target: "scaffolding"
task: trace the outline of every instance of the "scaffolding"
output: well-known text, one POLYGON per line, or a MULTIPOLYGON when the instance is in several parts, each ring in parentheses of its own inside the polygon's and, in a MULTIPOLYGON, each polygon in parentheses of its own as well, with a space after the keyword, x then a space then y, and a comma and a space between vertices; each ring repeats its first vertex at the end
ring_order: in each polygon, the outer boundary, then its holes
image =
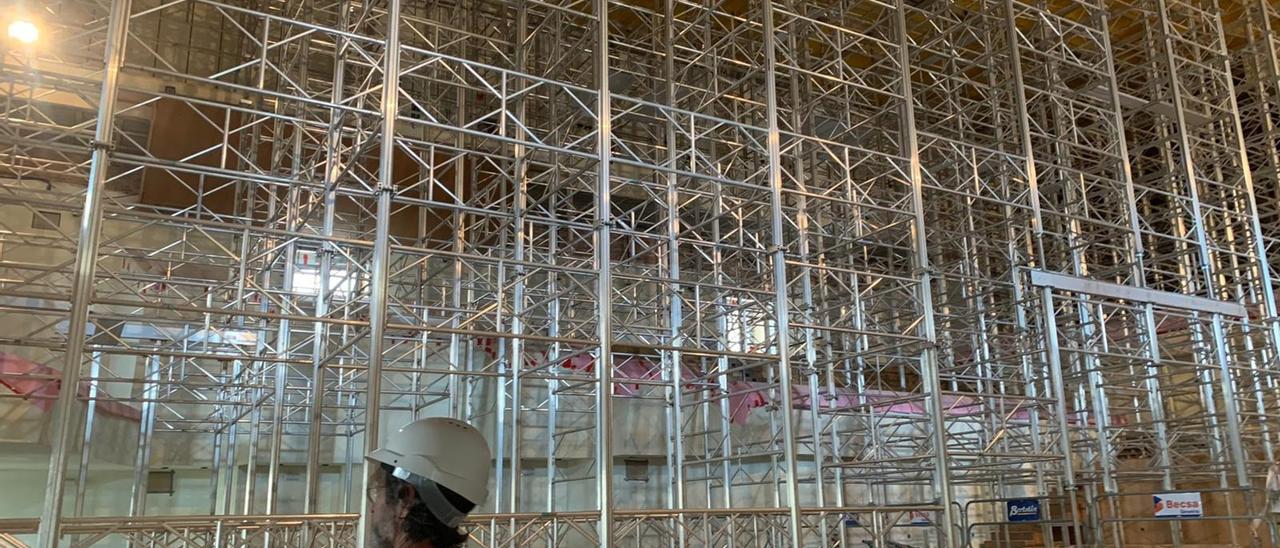
POLYGON ((1274 457, 1280 340, 1271 274, 1277 258, 1280 14, 1267 0, 830 0, 481 0, 53 0, 29 7, 45 34, 35 46, 1 45, 0 195, 0 398, 38 405, 52 420, 49 476, 40 520, 0 526, 0 533, 39 533, 40 547, 63 540, 301 545, 352 543, 365 492, 361 455, 411 418, 446 414, 478 425, 495 454, 490 498, 467 525, 474 541, 485 546, 888 546, 900 540, 945 547, 1010 542, 1001 503, 1037 498, 1045 515, 1034 527, 1045 544, 1124 546, 1132 523, 1148 523, 1178 544, 1198 538, 1186 523, 1133 514, 1123 498, 1192 489, 1204 494, 1238 546, 1264 508, 1260 481, 1274 457), (128 419, 133 480, 126 517, 85 515, 95 447, 114 418, 128 419), (148 470, 179 464, 207 470, 206 516, 160 517, 146 495, 148 470))

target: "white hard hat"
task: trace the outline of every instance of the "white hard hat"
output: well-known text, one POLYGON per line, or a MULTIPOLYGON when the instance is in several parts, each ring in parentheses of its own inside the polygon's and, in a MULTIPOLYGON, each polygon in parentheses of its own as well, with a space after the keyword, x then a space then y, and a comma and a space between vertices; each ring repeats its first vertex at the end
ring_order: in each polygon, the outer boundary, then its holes
POLYGON ((417 420, 406 425, 389 437, 385 446, 374 450, 367 455, 369 459, 395 467, 394 476, 414 484, 432 512, 446 524, 452 526, 465 515, 459 513, 448 520, 440 511, 449 514, 448 509, 439 509, 429 498, 439 493, 420 480, 426 480, 447 488, 479 507, 488 497, 488 479, 491 465, 489 447, 480 432, 466 422, 444 417, 433 417, 417 420))

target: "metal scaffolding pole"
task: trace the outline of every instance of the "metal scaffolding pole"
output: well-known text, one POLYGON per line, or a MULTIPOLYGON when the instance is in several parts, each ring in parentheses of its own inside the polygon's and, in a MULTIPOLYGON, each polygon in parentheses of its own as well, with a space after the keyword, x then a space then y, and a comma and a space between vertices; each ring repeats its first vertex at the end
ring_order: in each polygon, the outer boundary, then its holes
POLYGON ((596 384, 595 388, 596 412, 594 420, 595 438, 596 503, 599 509, 598 542, 602 548, 614 546, 614 510, 613 393, 614 356, 612 344, 614 337, 612 298, 614 294, 611 259, 613 213, 611 171, 613 143, 613 110, 610 83, 610 65, 609 0, 594 0, 595 32, 594 54, 596 91, 596 107, 595 151, 597 155, 594 224, 594 239, 595 249, 593 266, 596 278, 596 333, 599 343, 595 362, 596 384))
MULTIPOLYGON (((318 513, 321 466, 322 442, 324 434, 324 406, 328 393, 325 383, 327 373, 324 359, 329 350, 329 326, 317 320, 313 325, 310 403, 308 410, 307 456, 303 513, 318 513)), ((322 178, 324 187, 322 191, 321 237, 332 238, 335 233, 337 190, 340 172, 344 169, 339 157, 341 133, 341 112, 330 110, 331 122, 326 129, 322 178)), ((321 242, 319 253, 317 294, 314 314, 317 319, 328 315, 335 288, 332 272, 338 248, 328 242, 321 242)), ((345 89, 345 53, 349 45, 335 45, 333 86, 330 99, 331 103, 342 103, 345 89)), ((338 2, 337 27, 345 29, 350 12, 345 2, 338 2)))
POLYGON ((101 234, 103 201, 115 135, 116 105, 121 67, 124 61, 126 34, 131 5, 130 0, 112 0, 108 22, 103 74, 90 162, 90 169, 81 216, 74 263, 74 284, 70 298, 71 315, 67 330, 67 339, 57 403, 54 412, 53 438, 37 543, 40 548, 56 548, 60 539, 67 466, 77 434, 76 429, 79 408, 77 404, 83 357, 88 335, 90 306, 95 296, 99 240, 101 234))
MULTIPOLYGON (((363 451, 367 452, 379 448, 382 442, 380 435, 384 352, 386 348, 390 260, 390 230, 392 199, 396 189, 392 168, 397 137, 396 122, 399 115, 400 83, 400 49, 401 7, 400 0, 388 0, 384 14, 385 38, 381 68, 383 79, 381 87, 380 112, 378 176, 375 188, 376 204, 375 228, 368 309, 369 325, 369 346, 366 374, 365 397, 364 438, 363 451)), ((378 468, 365 459, 360 492, 361 518, 356 537, 363 546, 368 537, 369 497, 362 495, 372 489, 373 471, 378 468)))
POLYGON ((766 115, 767 119, 768 183, 770 190, 771 224, 774 307, 776 325, 777 369, 782 415, 782 439, 786 489, 785 503, 789 511, 789 526, 790 546, 801 546, 805 535, 801 529, 800 496, 795 435, 793 431, 794 411, 791 376, 790 347, 790 303, 786 291, 789 286, 787 277, 783 211, 781 139, 778 122, 776 40, 773 2, 766 1, 761 11, 762 15, 765 61, 766 115))
POLYGON ((919 277, 919 288, 917 294, 923 314, 919 329, 924 344, 921 357, 922 386, 928 395, 926 410, 929 415, 933 468, 932 486, 937 504, 941 506, 939 544, 948 547, 959 546, 955 533, 957 521, 953 515, 954 494, 952 490, 948 457, 947 428, 944 415, 946 407, 942 394, 941 376, 936 344, 938 339, 934 318, 932 275, 928 249, 923 196, 923 177, 916 130, 912 79, 910 74, 907 29, 903 0, 897 0, 897 25, 900 42, 899 59, 903 72, 900 77, 903 97, 902 120, 903 141, 901 153, 909 158, 909 181, 914 223, 912 230, 915 258, 912 265, 919 277))

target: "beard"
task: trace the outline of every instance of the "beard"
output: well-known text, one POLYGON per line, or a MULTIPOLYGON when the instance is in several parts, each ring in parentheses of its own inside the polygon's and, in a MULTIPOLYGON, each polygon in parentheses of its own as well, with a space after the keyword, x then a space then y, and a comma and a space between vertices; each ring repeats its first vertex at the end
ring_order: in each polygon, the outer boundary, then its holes
POLYGON ((394 544, 394 535, 384 531, 385 527, 380 524, 376 524, 371 530, 371 539, 368 548, 393 548, 394 544))

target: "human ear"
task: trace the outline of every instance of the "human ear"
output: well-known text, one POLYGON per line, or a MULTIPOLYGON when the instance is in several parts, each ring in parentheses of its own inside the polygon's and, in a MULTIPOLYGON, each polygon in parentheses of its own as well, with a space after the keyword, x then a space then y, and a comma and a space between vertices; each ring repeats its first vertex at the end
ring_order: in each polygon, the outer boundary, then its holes
POLYGON ((416 490, 410 485, 403 483, 398 488, 399 518, 403 519, 408 517, 409 512, 414 505, 417 498, 416 490))

